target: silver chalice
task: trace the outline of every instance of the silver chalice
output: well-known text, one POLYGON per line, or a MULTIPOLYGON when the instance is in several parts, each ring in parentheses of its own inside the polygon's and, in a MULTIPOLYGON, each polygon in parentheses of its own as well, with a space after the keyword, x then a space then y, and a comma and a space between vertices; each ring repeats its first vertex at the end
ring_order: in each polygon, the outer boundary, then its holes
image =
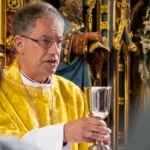
MULTIPOLYGON (((109 115, 110 107, 111 95, 112 87, 110 86, 92 86, 90 87, 85 87, 84 90, 86 96, 88 101, 88 104, 91 115, 95 116, 96 117, 101 117, 99 118, 104 119, 109 115)), ((89 146, 89 150, 111 150, 111 147, 108 145, 103 144, 103 142, 101 141, 96 141, 94 145, 90 147, 89 146)))

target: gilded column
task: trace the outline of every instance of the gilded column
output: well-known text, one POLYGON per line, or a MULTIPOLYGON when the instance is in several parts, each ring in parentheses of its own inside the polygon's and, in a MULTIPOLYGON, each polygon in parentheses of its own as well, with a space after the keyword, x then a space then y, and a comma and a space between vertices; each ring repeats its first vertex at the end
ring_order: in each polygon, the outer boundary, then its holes
POLYGON ((130 31, 130 22, 131 24, 130 17, 130 0, 115 0, 114 3, 114 21, 115 21, 113 25, 114 33, 113 41, 114 57, 115 68, 114 71, 114 112, 115 124, 113 129, 114 133, 113 140, 113 149, 116 150, 125 150, 125 147, 127 143, 129 126, 129 119, 130 113, 129 115, 130 105, 130 52, 132 52, 136 51, 136 46, 132 41, 132 34, 130 31))
POLYGON ((88 29, 88 31, 92 31, 93 29, 93 23, 92 19, 93 21, 92 16, 92 12, 95 7, 96 1, 97 0, 84 0, 85 5, 88 6, 86 17, 86 21, 85 24, 88 29))
POLYGON ((6 12, 5 14, 6 10, 5 12, 6 8, 6 2, 4 0, 0 0, 0 68, 2 68, 4 66, 5 62, 5 46, 6 32, 6 12))

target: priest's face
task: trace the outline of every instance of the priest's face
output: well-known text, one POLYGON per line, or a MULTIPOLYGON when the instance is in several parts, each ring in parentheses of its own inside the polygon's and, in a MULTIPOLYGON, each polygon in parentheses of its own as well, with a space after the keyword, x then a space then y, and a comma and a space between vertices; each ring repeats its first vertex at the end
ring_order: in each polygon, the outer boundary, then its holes
POLYGON ((38 82, 42 82, 44 81, 41 81, 55 73, 56 70, 60 60, 60 53, 62 48, 63 34, 63 27, 56 23, 51 23, 51 21, 45 18, 40 18, 42 19, 37 19, 36 24, 32 31, 28 36, 23 36, 25 35, 20 36, 22 44, 21 48, 19 48, 19 56, 18 54, 20 67, 23 72, 32 79, 36 80, 38 82))

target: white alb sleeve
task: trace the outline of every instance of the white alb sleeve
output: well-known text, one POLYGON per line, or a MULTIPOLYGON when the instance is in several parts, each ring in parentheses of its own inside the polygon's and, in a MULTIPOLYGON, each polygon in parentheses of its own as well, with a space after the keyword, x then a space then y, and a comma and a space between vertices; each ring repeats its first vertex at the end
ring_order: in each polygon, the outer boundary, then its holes
POLYGON ((37 129, 32 130, 25 135, 23 136, 21 140, 23 141, 23 140, 28 142, 32 144, 33 145, 34 145, 41 150, 69 150, 70 148, 70 143, 67 143, 67 145, 63 147, 63 143, 64 129, 64 124, 66 123, 62 123, 60 124, 52 125, 44 127, 37 129))

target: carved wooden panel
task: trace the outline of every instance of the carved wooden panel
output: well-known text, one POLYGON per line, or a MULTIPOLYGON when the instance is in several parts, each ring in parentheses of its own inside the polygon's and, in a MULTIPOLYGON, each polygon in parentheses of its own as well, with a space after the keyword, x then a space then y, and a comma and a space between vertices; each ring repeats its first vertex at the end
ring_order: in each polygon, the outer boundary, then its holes
POLYGON ((114 18, 113 25, 113 45, 112 49, 114 50, 113 56, 114 60, 114 70, 113 79, 114 93, 113 110, 114 120, 114 124, 113 133, 114 131, 113 138, 113 149, 116 150, 124 150, 127 143, 129 126, 129 122, 130 94, 130 52, 132 52, 136 51, 136 46, 132 41, 132 34, 130 31, 130 1, 128 0, 115 0, 113 4, 113 20, 114 18))

